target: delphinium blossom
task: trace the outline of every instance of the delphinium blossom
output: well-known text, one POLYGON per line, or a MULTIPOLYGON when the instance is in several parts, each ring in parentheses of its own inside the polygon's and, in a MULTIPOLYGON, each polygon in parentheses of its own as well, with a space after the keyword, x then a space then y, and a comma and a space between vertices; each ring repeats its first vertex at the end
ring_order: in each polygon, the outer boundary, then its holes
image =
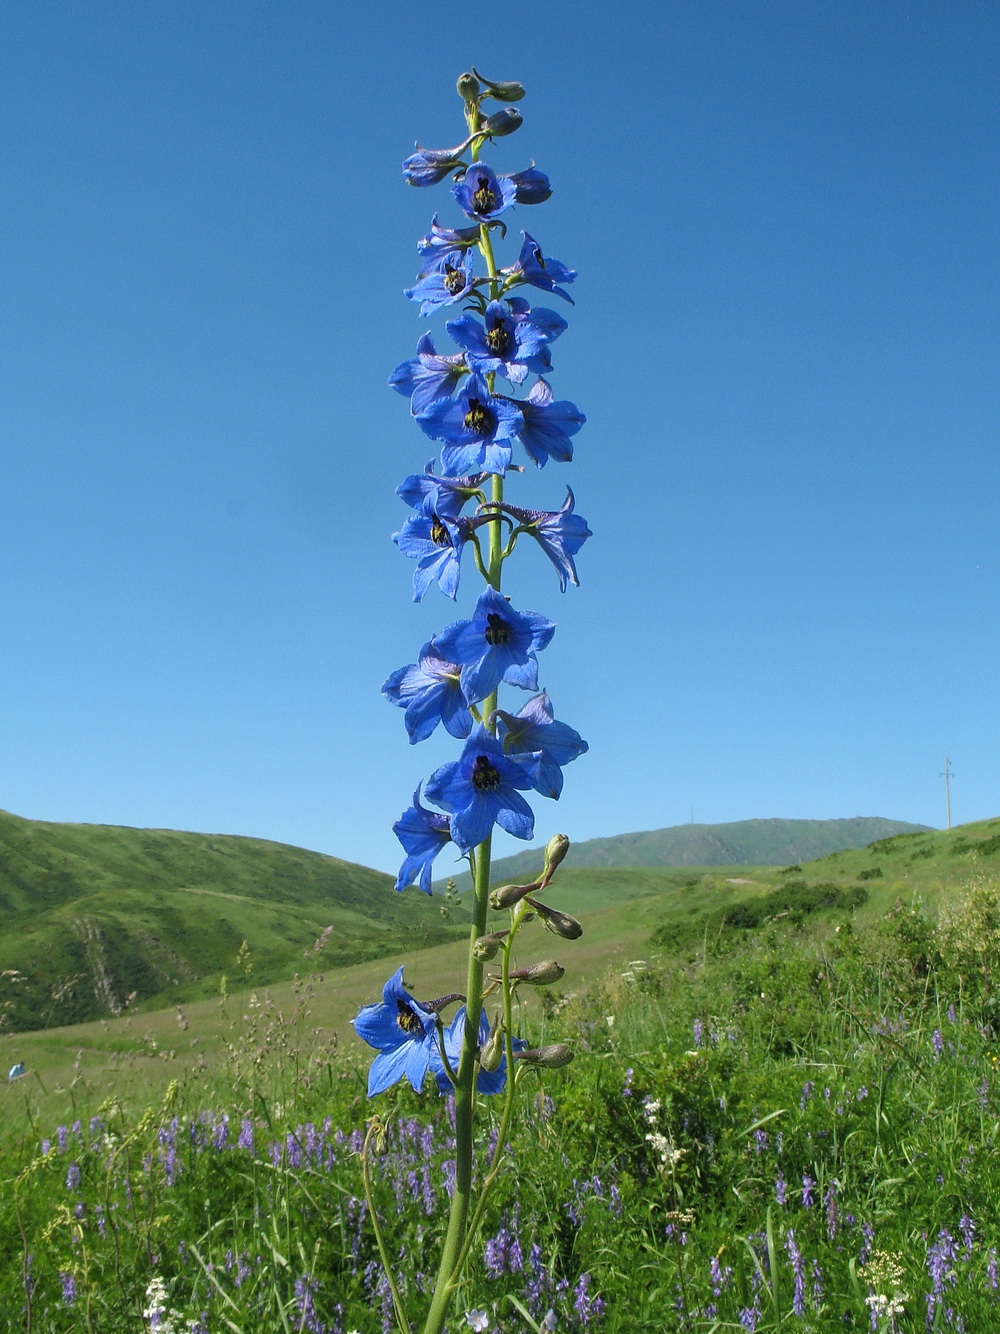
MULTIPOLYGON (((357 1033, 377 1051, 367 1081, 372 1097, 403 1079, 420 1091, 429 1072, 442 1093, 455 1096, 455 1152, 451 1214, 423 1331, 440 1334, 481 1217, 486 1193, 503 1164, 518 1070, 557 1068, 573 1057, 564 1043, 531 1048, 514 1030, 513 992, 520 986, 548 985, 565 971, 555 960, 511 969, 511 951, 522 926, 536 919, 562 940, 576 939, 583 929, 575 919, 541 901, 570 845, 562 834, 550 839, 539 874, 526 885, 494 887, 490 883, 492 837, 495 826, 524 841, 534 837, 535 815, 527 794, 559 799, 565 767, 588 751, 587 742, 556 713, 547 689, 540 689, 541 656, 553 641, 555 622, 513 603, 503 589, 503 568, 523 537, 531 538, 554 568, 560 592, 579 582, 576 560, 592 533, 569 488, 559 509, 542 509, 504 492, 508 484, 550 464, 569 464, 585 417, 575 403, 553 393, 554 348, 568 328, 565 316, 532 296, 533 289, 573 304, 567 288, 578 275, 527 232, 504 266, 493 246, 507 239, 511 217, 553 195, 549 176, 533 164, 507 172, 481 157, 483 150, 520 129, 521 84, 486 79, 473 69, 458 78, 467 132, 452 148, 416 147, 402 165, 405 181, 421 189, 449 182, 455 220, 436 213, 417 246, 420 268, 406 295, 427 319, 445 311, 444 333, 427 331, 392 372, 388 384, 408 401, 410 419, 440 455, 403 479, 397 493, 409 510, 392 540, 413 565, 412 596, 419 603, 439 591, 455 601, 476 571, 485 583, 470 611, 428 634, 415 660, 391 671, 381 690, 402 711, 408 741, 415 746, 441 730, 462 744, 458 754, 426 775, 393 828, 405 853, 395 886, 432 892, 435 859, 447 846, 467 861, 474 883, 465 990, 434 1001, 417 1001, 403 984, 401 968, 385 984, 382 1002, 365 1006, 354 1021, 357 1033), (479 1201, 473 1204, 473 1119, 478 1095, 502 1095, 501 1130, 492 1138, 479 1201), (487 930, 489 907, 511 915, 505 932, 487 930), (491 1017, 482 1002, 495 992, 500 1006, 491 1017)), ((410 1330, 377 1214, 369 1208, 387 1286, 379 1290, 401 1330, 410 1330)), ((583 1325, 600 1313, 602 1299, 583 1288, 576 1308, 583 1325)), ((380 1144, 386 1129, 373 1116, 361 1158, 368 1184, 368 1146, 380 1144)), ((466 1316, 473 1328, 485 1328, 486 1313, 475 1307, 466 1316)))

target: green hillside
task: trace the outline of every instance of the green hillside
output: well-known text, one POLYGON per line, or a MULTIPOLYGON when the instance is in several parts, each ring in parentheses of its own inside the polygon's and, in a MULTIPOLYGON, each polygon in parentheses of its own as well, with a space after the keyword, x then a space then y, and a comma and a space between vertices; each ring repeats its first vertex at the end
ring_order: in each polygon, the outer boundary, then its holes
MULTIPOLYGON (((925 826, 875 817, 858 817, 849 819, 813 820, 758 819, 712 825, 690 824, 590 840, 573 845, 565 864, 572 867, 648 867, 779 866, 812 860, 846 849, 861 849, 873 841, 909 832, 925 832, 925 826)), ((533 875, 540 864, 539 849, 532 849, 495 862, 495 879, 516 882, 526 874, 533 875)), ((455 877, 459 889, 468 888, 468 875, 455 877)))
MULTIPOLYGON (((553 956, 566 966, 565 995, 642 959, 659 968, 697 963, 773 933, 799 948, 805 932, 822 940, 852 918, 873 924, 886 918, 897 899, 908 906, 918 899, 931 911, 954 901, 961 888, 980 877, 996 880, 1000 874, 1000 819, 945 830, 906 834, 798 866, 702 868, 562 868, 546 901, 580 916, 586 930, 579 941, 560 941, 536 927, 526 934, 521 963, 553 956)), ((161 1088, 187 1071, 209 1078, 241 1018, 255 1013, 244 993, 219 1002, 217 973, 206 990, 215 996, 185 1003, 183 1017, 173 1007, 21 1035, 0 1035, 0 1057, 9 1064, 22 1059, 40 1078, 32 1096, 53 1115, 68 1115, 74 1082, 82 1080, 96 1100, 113 1092, 143 1107, 152 1087, 161 1088)), ((401 964, 415 993, 431 997, 454 990, 465 969, 464 929, 454 928, 447 943, 423 945, 433 939, 430 926, 426 937, 417 930, 389 944, 384 936, 358 962, 326 967, 322 958, 301 965, 303 974, 322 969, 304 988, 286 981, 268 987, 267 1011, 289 1016, 306 1002, 309 1026, 320 1042, 339 1040, 361 1062, 366 1052, 347 1026, 362 1005, 378 996, 385 978, 401 964)), ((433 911, 428 922, 441 921, 432 904, 416 891, 394 896, 389 903, 433 911)), ((256 971, 250 979, 234 976, 226 961, 234 993, 263 980, 256 971)), ((232 841, 292 854, 299 851, 248 840, 232 841)), ((523 999, 533 1014, 542 998, 532 993, 523 999)), ((348 866, 349 871, 388 882, 388 878, 348 866)))
POLYGON ((314 852, 253 838, 119 827, 38 822, 0 812, 0 1004, 7 1029, 24 1030, 120 1014, 127 1006, 149 1008, 218 992, 223 972, 234 987, 289 978, 296 972, 378 957, 413 942, 428 945, 451 940, 462 928, 441 918, 438 908, 421 894, 396 895, 391 876, 314 852), (319 954, 311 947, 331 927, 319 954))

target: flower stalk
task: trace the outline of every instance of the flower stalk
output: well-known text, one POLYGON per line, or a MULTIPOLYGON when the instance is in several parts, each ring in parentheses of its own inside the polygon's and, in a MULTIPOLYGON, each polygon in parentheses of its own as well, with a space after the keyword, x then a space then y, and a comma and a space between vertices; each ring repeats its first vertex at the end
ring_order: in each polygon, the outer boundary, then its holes
MULTIPOLYGON (((469 863, 473 889, 464 993, 420 1003, 405 987, 401 969, 384 985, 382 1002, 365 1006, 354 1021, 357 1032, 378 1051, 369 1072, 368 1093, 373 1097, 404 1077, 420 1092, 429 1073, 440 1091, 454 1096, 455 1170, 448 1222, 422 1334, 441 1334, 455 1293, 463 1279, 492 1187, 505 1165, 518 1085, 530 1069, 558 1068, 573 1056, 562 1043, 532 1050, 515 1027, 513 997, 517 985, 549 985, 564 974, 553 960, 516 967, 514 948, 524 926, 539 921, 566 940, 583 931, 577 920, 528 896, 545 891, 570 845, 563 834, 551 839, 535 881, 490 892, 494 827, 526 840, 534 837, 534 815, 524 792, 559 798, 563 767, 588 750, 580 734, 556 719, 547 692, 536 693, 516 712, 499 707, 504 690, 538 692, 538 654, 547 647, 557 627, 543 615, 519 611, 502 592, 504 563, 515 551, 517 535, 531 535, 555 567, 561 591, 578 582, 574 558, 590 533, 568 489, 566 504, 554 513, 510 504, 505 498, 505 478, 526 471, 513 457, 517 445, 535 468, 572 459, 571 438, 586 420, 574 404, 554 399, 546 377, 552 373, 551 345, 567 327, 563 317, 512 292, 536 288, 573 302, 564 288, 577 274, 544 253, 527 231, 514 262, 499 266, 493 237, 507 238, 506 210, 540 204, 552 194, 548 176, 534 167, 499 174, 480 157, 484 146, 520 129, 522 86, 514 81, 489 81, 475 70, 461 74, 456 86, 464 105, 467 135, 454 149, 417 149, 403 165, 409 184, 426 188, 452 177, 451 194, 468 221, 458 228, 440 224, 437 214, 418 246, 423 266, 408 296, 426 317, 463 301, 464 314, 445 323, 458 352, 439 353, 429 333, 419 339, 416 356, 396 366, 389 385, 409 399, 411 416, 422 433, 440 445, 440 461, 405 479, 397 491, 413 513, 393 539, 403 555, 416 561, 413 598, 419 602, 435 581, 444 595, 457 600, 464 547, 469 546, 484 586, 470 616, 434 633, 413 662, 393 672, 382 688, 386 699, 403 709, 410 743, 426 740, 440 724, 463 745, 460 757, 438 767, 415 792, 412 805, 393 826, 406 854, 395 885, 400 892, 415 883, 431 894, 434 858, 450 843, 469 863), (481 1097, 502 1095, 496 1145, 475 1187, 475 1121, 481 1097), (490 1026, 484 1000, 499 989, 501 1008, 490 1026), (490 909, 510 914, 506 930, 490 930, 490 909), (449 1004, 465 1000, 446 1027, 440 1012, 449 1004), (485 980, 485 965, 499 955, 500 969, 485 980), (485 115, 482 104, 491 99, 502 106, 485 115)), ((370 1178, 370 1147, 384 1132, 374 1117, 361 1154, 366 1196, 400 1331, 415 1328, 392 1274, 384 1229, 376 1214, 370 1178)))

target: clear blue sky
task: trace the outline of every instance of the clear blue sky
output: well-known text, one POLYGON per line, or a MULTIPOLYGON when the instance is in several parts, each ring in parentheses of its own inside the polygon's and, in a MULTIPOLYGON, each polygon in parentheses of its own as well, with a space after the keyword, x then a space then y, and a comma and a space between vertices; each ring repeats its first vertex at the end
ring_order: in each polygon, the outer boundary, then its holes
POLYGON ((514 220, 580 273, 552 384, 587 413, 574 464, 529 477, 526 503, 557 505, 568 480, 595 534, 579 557, 582 586, 564 595, 534 549, 509 566, 514 602, 560 622, 542 672, 559 714, 589 738, 592 752, 570 768, 560 804, 537 799, 538 834, 585 838, 696 820, 874 815, 944 824, 943 760, 952 757, 956 822, 1000 814, 997 681, 998 149, 1000 10, 994 3, 794 0, 606 4, 569 0, 494 8, 482 36, 473 10, 431 16, 412 3, 9 0, 0 22, 6 174, 2 227, 7 276, 0 454, 3 652, 0 662, 1 807, 29 817, 258 834, 393 870, 400 859, 390 828, 420 778, 457 752, 449 737, 408 748, 400 715, 378 688, 431 634, 472 606, 471 564, 457 610, 436 591, 412 605, 409 564, 388 540, 406 513, 393 488, 433 452, 385 380, 426 326, 401 294, 417 272, 414 245, 435 209, 458 223, 447 189, 407 189, 398 168, 413 142, 450 146, 463 136, 454 78, 467 65, 527 84, 523 128, 492 151, 500 169, 537 161, 556 187, 551 202, 514 220))

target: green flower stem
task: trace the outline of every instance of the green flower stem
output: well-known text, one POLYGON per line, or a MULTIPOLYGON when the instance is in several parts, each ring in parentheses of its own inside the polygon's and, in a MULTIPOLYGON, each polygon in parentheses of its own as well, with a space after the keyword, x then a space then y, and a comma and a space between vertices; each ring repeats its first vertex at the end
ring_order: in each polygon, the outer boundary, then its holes
POLYGON ((507 1082, 501 1122, 492 1160, 481 1186, 475 1210, 469 1223, 465 1240, 456 1265, 456 1273, 461 1273, 483 1217, 489 1193, 501 1167, 514 1110, 516 1087, 513 1053, 512 1014, 513 992, 510 983, 510 957, 513 941, 524 913, 523 901, 512 911, 512 926, 504 945, 501 963, 505 1050, 507 1066, 507 1082))

